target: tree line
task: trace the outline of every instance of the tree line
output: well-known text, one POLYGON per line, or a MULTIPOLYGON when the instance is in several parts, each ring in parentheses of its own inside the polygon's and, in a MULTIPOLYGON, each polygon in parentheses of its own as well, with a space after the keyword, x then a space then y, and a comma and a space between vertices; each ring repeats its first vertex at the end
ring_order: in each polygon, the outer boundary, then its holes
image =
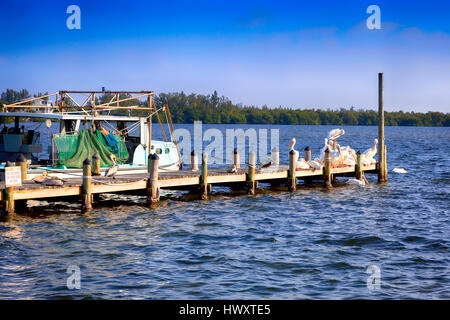
MULTIPOLYGON (((378 117, 377 111, 352 108, 348 109, 342 108, 338 110, 308 109, 295 109, 284 107, 270 108, 265 105, 261 107, 249 106, 233 103, 230 99, 219 95, 215 90, 213 94, 205 95, 192 93, 188 95, 183 92, 163 93, 154 96, 155 107, 160 108, 167 102, 170 108, 173 123, 192 123, 199 120, 207 124, 269 124, 292 125, 377 125, 378 117)), ((450 113, 432 112, 422 113, 397 111, 399 112, 385 112, 385 126, 450 126, 450 113)), ((8 89, 0 95, 0 104, 12 103, 32 97, 26 89, 18 91, 8 89)), ((123 102, 120 106, 129 106, 134 105, 147 106, 149 102, 136 99, 123 102)), ((110 101, 113 96, 107 93, 96 98, 96 104, 110 101)), ((138 110, 133 110, 129 113, 123 109, 118 113, 132 115, 142 115, 146 113, 138 110)), ((130 95, 121 94, 120 98, 130 98, 130 95)), ((65 101, 67 106, 73 105, 69 99, 65 101)), ((157 121, 156 116, 152 121, 157 121)), ((34 97, 42 94, 38 93, 34 97)))

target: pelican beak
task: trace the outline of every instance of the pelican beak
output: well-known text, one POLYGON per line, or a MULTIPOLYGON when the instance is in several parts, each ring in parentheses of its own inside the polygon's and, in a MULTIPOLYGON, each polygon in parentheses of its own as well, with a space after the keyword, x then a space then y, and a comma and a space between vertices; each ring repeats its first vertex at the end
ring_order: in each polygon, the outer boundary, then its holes
POLYGON ((293 144, 294 143, 292 139, 289 145, 288 145, 286 149, 289 149, 293 144))

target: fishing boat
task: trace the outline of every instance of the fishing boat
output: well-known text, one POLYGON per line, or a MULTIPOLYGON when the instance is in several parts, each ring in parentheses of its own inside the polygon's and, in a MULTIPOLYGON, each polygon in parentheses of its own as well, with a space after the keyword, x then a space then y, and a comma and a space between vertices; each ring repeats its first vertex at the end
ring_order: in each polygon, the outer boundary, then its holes
POLYGON ((112 154, 117 161, 119 174, 142 173, 147 171, 147 160, 150 154, 156 153, 159 158, 159 167, 161 171, 174 171, 183 168, 168 104, 156 108, 153 99, 154 91, 103 91, 62 91, 9 104, 1 105, 0 119, 1 123, 0 136, 0 163, 3 167, 8 161, 13 162, 22 154, 28 161, 28 177, 39 175, 46 171, 62 178, 81 174, 83 160, 97 155, 100 159, 101 172, 104 173, 112 163, 112 154), (49 141, 45 141, 39 131, 25 128, 20 121, 31 121, 40 125, 44 124, 49 128, 59 124, 59 131, 48 136, 49 141), (152 140, 152 121, 156 118, 160 126, 165 140, 152 140), (160 115, 164 116, 168 131, 167 136, 160 115), (103 103, 98 102, 98 96, 102 97, 103 103), (43 145, 47 145, 49 150, 44 150, 43 145), (81 95, 85 102, 79 101, 81 95))

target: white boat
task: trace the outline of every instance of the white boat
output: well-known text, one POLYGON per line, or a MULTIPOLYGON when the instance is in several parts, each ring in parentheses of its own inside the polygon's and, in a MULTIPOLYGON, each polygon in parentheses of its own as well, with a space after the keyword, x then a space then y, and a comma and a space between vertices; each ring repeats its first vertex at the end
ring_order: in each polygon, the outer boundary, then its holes
POLYGON ((156 153, 159 158, 159 165, 160 171, 172 171, 181 169, 182 164, 167 104, 159 109, 153 106, 153 91, 126 92, 96 91, 61 91, 44 97, 56 96, 54 106, 36 106, 32 105, 34 101, 41 101, 42 97, 35 98, 8 105, 2 105, 3 112, 0 112, 1 123, 6 123, 5 118, 14 118, 14 126, 3 125, 0 132, 0 163, 4 164, 8 161, 14 162, 20 154, 24 155, 30 165, 28 172, 31 178, 36 175, 40 175, 44 171, 52 172, 58 177, 72 177, 76 175, 81 175, 82 161, 96 153, 100 155, 102 166, 101 171, 104 172, 111 163, 110 155, 114 154, 118 160, 119 171, 117 175, 132 173, 147 173, 147 160, 150 154, 156 153), (24 126, 20 126, 20 120, 43 120, 49 129, 53 122, 59 122, 59 132, 50 136, 46 158, 39 132, 32 130, 26 130, 24 126), (166 141, 152 140, 151 135, 152 122, 147 120, 157 117, 166 141), (122 106, 121 103, 140 98, 148 99, 148 106, 122 106), (112 100, 102 104, 95 104, 95 95, 100 93, 112 96, 112 100), (158 112, 165 113, 169 134, 170 142, 166 137, 158 112), (84 104, 79 103, 71 96, 76 94, 90 95, 84 104), (135 116, 130 115, 132 110, 136 110, 140 114, 135 116), (72 102, 70 107, 66 106, 69 96, 72 102), (127 111, 128 115, 123 115, 123 111, 127 111), (120 97, 126 93, 125 99, 120 97))

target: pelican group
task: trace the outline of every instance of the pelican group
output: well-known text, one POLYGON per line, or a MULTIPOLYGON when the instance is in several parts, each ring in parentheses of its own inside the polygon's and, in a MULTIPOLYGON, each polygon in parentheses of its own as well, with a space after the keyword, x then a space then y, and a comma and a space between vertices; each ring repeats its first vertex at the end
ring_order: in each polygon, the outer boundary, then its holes
POLYGON ((294 161, 296 165, 296 168, 301 169, 311 169, 311 168, 315 169, 319 169, 323 167, 323 162, 319 159, 317 159, 317 158, 313 160, 307 161, 303 158, 299 158, 299 152, 294 148, 296 143, 296 139, 294 137, 289 144, 287 148, 291 151, 294 151, 294 161))

